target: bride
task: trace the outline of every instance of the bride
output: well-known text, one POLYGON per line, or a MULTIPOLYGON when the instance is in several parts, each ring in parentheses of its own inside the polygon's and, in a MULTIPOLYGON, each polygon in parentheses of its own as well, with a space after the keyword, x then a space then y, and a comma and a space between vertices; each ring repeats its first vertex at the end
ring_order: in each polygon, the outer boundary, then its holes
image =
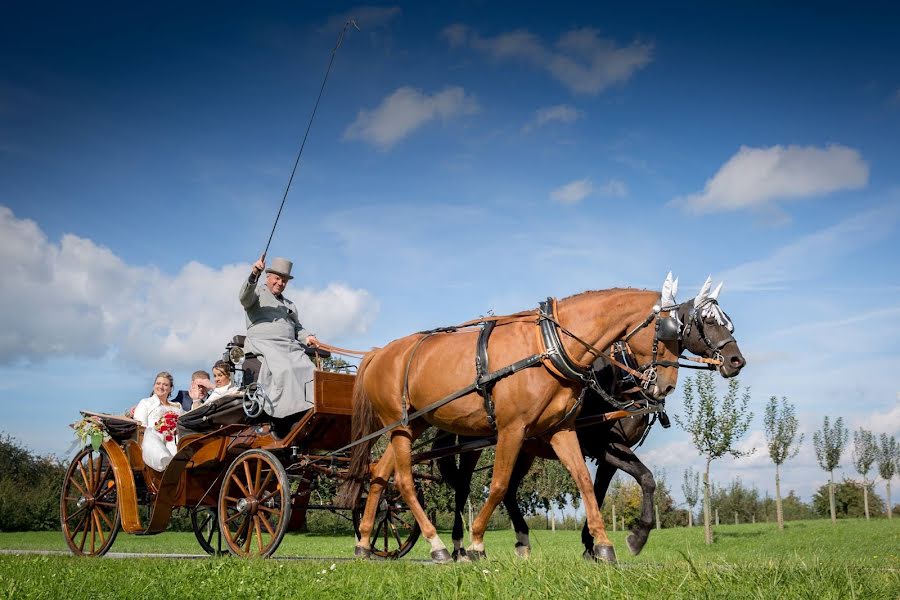
POLYGON ((144 463, 156 471, 163 471, 177 451, 175 436, 175 419, 184 412, 179 403, 172 403, 168 400, 174 386, 172 375, 164 370, 156 376, 152 394, 139 402, 134 412, 134 419, 140 422, 145 427, 142 445, 142 454, 144 463), (175 417, 167 417, 167 413, 173 413, 175 417), (171 431, 168 427, 171 422, 171 431))

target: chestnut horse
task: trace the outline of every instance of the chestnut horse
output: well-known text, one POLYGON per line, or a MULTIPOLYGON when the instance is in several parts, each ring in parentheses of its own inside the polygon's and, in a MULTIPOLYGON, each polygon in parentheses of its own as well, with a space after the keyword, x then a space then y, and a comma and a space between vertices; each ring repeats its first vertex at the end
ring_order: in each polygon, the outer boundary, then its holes
MULTIPOLYGON (((642 489, 642 508, 640 518, 626 541, 632 554, 639 554, 646 543, 653 524, 653 499, 655 483, 652 473, 633 452, 632 448, 643 440, 652 422, 649 414, 641 417, 599 423, 578 428, 577 432, 583 455, 598 460, 598 468, 594 483, 594 494, 598 505, 602 506, 610 481, 617 470, 622 470, 634 477, 642 489)), ((701 357, 719 360, 718 370, 724 378, 736 377, 746 363, 734 337, 731 321, 718 307, 718 297, 721 286, 711 293, 709 279, 694 299, 675 306, 676 283, 667 278, 668 288, 664 287, 664 294, 672 293, 661 301, 664 306, 674 305, 671 313, 678 321, 677 335, 681 348, 701 357)), ((526 442, 515 465, 504 502, 516 533, 516 554, 524 557, 530 553, 529 529, 516 500, 518 487, 536 458, 556 459, 555 455, 544 441, 537 439, 526 442)), ((443 478, 455 491, 455 511, 452 537, 454 546, 453 558, 466 559, 466 552, 462 545, 463 528, 462 511, 470 492, 471 479, 481 450, 460 455, 458 466, 454 455, 437 460, 443 478)), ((597 394, 589 390, 579 419, 615 411, 614 407, 597 394)), ((619 396, 612 367, 599 358, 596 363, 598 381, 615 396, 619 396)), ((581 534, 586 558, 593 558, 593 544, 586 524, 581 534)), ((457 444, 457 437, 444 435, 437 438, 433 446, 435 450, 457 444)))
MULTIPOLYGON (((560 335, 562 351, 579 369, 588 370, 597 355, 617 341, 627 341, 641 372, 637 374, 645 394, 660 401, 676 387, 678 341, 661 341, 651 321, 665 317, 659 308, 660 294, 649 290, 613 289, 583 293, 558 301, 555 314, 549 319, 539 312, 531 311, 497 319, 490 343, 490 364, 493 369, 513 364, 533 356, 544 360, 495 382, 493 395, 496 432, 491 426, 483 398, 474 390, 446 403, 440 403, 471 383, 476 377, 476 329, 412 334, 366 355, 359 368, 353 396, 353 438, 359 440, 383 426, 393 425, 388 448, 372 472, 371 487, 355 553, 363 557, 371 555, 370 542, 380 491, 395 468, 395 483, 431 546, 435 563, 453 560, 416 497, 411 468, 411 444, 430 425, 462 436, 497 436, 495 460, 488 498, 473 524, 470 554, 476 556, 484 554, 483 537, 489 518, 506 493, 512 470, 524 441, 537 436, 546 439, 574 479, 584 503, 594 554, 601 560, 615 561, 615 552, 607 536, 574 427, 586 381, 566 378, 553 363, 538 323, 549 320, 560 335), (420 419, 404 422, 406 414, 439 404, 420 419)), ((350 470, 350 482, 341 498, 344 504, 354 505, 361 491, 359 482, 367 475, 372 440, 354 446, 350 470)))

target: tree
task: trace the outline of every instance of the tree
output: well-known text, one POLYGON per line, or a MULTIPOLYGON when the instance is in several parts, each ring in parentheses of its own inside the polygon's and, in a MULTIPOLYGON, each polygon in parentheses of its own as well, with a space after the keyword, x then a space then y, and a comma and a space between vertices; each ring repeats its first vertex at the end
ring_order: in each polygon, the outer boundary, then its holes
POLYGON ((797 433, 798 423, 793 405, 787 401, 786 397, 782 397, 780 409, 775 396, 771 396, 766 407, 764 418, 765 432, 770 456, 776 466, 776 518, 779 530, 784 530, 783 512, 780 485, 780 466, 787 460, 796 456, 803 441, 802 433, 794 446, 794 439, 797 433))
POLYGON ((900 464, 900 447, 897 442, 895 437, 882 433, 880 436, 880 443, 877 449, 877 458, 879 475, 886 481, 886 495, 888 519, 892 518, 893 514, 890 484, 891 480, 898 470, 898 464, 900 464))
MULTIPOLYGON (((836 518, 858 518, 864 516, 864 510, 865 484, 846 478, 840 483, 834 484, 834 490, 833 494, 836 518)), ((812 504, 813 509, 818 515, 823 516, 827 515, 831 508, 831 483, 820 487, 813 495, 812 504)), ((877 511, 881 511, 884 505, 880 497, 875 494, 873 489, 874 483, 868 483, 870 490, 869 499, 872 508, 877 511)))
POLYGON ((754 487, 746 487, 740 478, 734 478, 727 487, 712 486, 712 500, 714 505, 726 519, 731 519, 736 514, 740 522, 751 522, 755 517, 764 518, 764 506, 759 496, 759 491, 754 487))
POLYGON ((689 508, 688 519, 688 526, 693 527, 693 520, 694 508, 699 499, 699 473, 695 471, 690 467, 684 471, 682 486, 682 490, 685 497, 685 501, 689 508))
POLYGON ((857 471, 862 477, 862 483, 864 499, 864 511, 866 519, 869 520, 870 516, 868 497, 869 483, 867 479, 868 473, 876 459, 878 447, 875 437, 873 433, 862 428, 854 431, 854 447, 852 458, 855 467, 857 471))
POLYGON ((839 466, 841 455, 848 439, 848 430, 843 425, 841 416, 835 420, 833 428, 830 424, 829 417, 825 415, 822 430, 814 432, 813 439, 817 460, 821 468, 829 472, 831 517, 832 523, 836 523, 833 470, 839 466))
POLYGON ((737 378, 729 379, 728 390, 721 401, 717 398, 713 373, 700 373, 694 379, 688 378, 684 390, 685 417, 674 415, 679 426, 691 435, 693 443, 700 453, 706 460, 706 469, 704 473, 704 525, 706 544, 712 544, 713 538, 710 522, 710 497, 709 480, 710 464, 715 460, 729 454, 737 458, 751 454, 754 450, 740 451, 735 446, 742 436, 746 433, 753 415, 748 409, 750 397, 749 388, 745 388, 740 398, 739 382, 737 378), (698 397, 695 401, 695 390, 698 397))

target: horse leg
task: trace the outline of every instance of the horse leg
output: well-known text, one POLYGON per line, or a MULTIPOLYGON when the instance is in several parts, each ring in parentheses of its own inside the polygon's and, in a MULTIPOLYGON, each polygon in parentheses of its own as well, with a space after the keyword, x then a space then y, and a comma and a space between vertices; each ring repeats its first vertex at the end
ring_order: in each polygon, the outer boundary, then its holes
POLYGON ((489 493, 486 501, 473 523, 471 533, 472 543, 468 551, 470 558, 477 559, 485 557, 483 537, 489 520, 497 505, 501 502, 507 491, 511 474, 524 439, 524 429, 518 429, 510 432, 508 428, 498 432, 498 440, 495 449, 495 459, 489 493))
POLYGON ((622 444, 611 444, 606 459, 609 464, 630 474, 638 483, 642 490, 642 509, 640 521, 628 536, 626 540, 630 550, 635 555, 639 554, 646 543, 653 525, 654 513, 654 497, 656 485, 652 473, 640 460, 629 447, 622 444))
POLYGON ((594 544, 592 549, 595 559, 612 563, 616 562, 615 551, 607 536, 597 500, 593 493, 591 478, 580 447, 576 432, 570 429, 556 431, 549 440, 557 456, 570 473, 579 490, 585 509, 588 527, 594 544))
POLYGON ((452 555, 454 560, 470 561, 463 543, 464 527, 463 523, 465 506, 471 491, 471 483, 477 463, 483 451, 479 450, 460 454, 459 459, 459 464, 456 481, 454 482, 455 500, 455 506, 454 523, 452 537, 454 548, 452 555))
POLYGON ((374 523, 381 494, 388 480, 394 469, 394 448, 389 444, 373 470, 367 495, 365 511, 359 526, 359 533, 360 537, 355 548, 355 556, 368 559, 371 555, 371 534, 374 527, 374 523))
POLYGON ((403 498, 419 525, 422 534, 431 546, 431 557, 434 562, 439 563, 452 562, 452 557, 439 537, 435 528, 417 498, 413 477, 411 459, 411 445, 415 436, 409 429, 399 428, 391 431, 391 444, 394 450, 395 474, 395 483, 403 498))
MULTIPOLYGON (((605 461, 605 459, 600 459, 598 463, 597 471, 593 486, 594 492, 594 496, 597 502, 598 506, 602 508, 609 485, 617 469, 605 461)), ((593 540, 586 520, 582 530, 582 542, 585 547, 583 555, 586 560, 593 560, 593 540)))
POLYGON ((528 558, 530 554, 529 528, 525 520, 517 501, 517 491, 523 479, 530 469, 535 459, 534 455, 520 453, 513 469, 508 488, 503 500, 505 506, 512 522, 516 535, 515 553, 519 558, 528 558))

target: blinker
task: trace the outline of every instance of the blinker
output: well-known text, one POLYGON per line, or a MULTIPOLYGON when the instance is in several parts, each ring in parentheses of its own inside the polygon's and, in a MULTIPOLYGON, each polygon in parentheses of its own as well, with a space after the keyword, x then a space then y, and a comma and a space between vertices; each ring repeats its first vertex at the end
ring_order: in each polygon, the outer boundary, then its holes
POLYGON ((658 339, 664 341, 675 341, 680 339, 680 326, 677 320, 672 317, 659 317, 658 335, 658 339))

